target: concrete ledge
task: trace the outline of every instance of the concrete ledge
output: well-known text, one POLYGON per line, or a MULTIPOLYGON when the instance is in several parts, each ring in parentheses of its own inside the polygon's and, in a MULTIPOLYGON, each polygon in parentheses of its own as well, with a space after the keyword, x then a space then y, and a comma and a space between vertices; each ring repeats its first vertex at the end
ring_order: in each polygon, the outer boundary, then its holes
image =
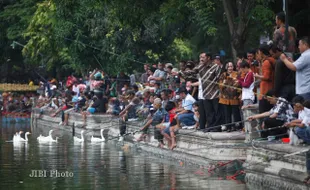
MULTIPOLYGON (((163 154, 173 154, 176 152, 181 153, 185 158, 191 156, 197 159, 203 159, 215 161, 227 161, 237 159, 246 160, 246 151, 249 146, 239 146, 244 143, 245 136, 242 132, 220 133, 204 133, 200 131, 184 130, 180 130, 177 136, 177 148, 173 151, 166 149, 162 150, 163 154)), ((100 136, 99 131, 103 128, 105 129, 106 139, 116 138, 119 134, 119 119, 110 115, 91 115, 87 116, 87 124, 86 128, 82 128, 83 118, 79 113, 69 113, 69 126, 58 126, 61 121, 60 116, 53 117, 49 116, 55 111, 43 110, 40 118, 39 115, 42 110, 34 108, 32 114, 33 122, 33 126, 40 126, 48 128, 55 128, 72 132, 73 128, 74 128, 76 136, 80 134, 81 130, 87 130, 87 135, 100 136)), ((140 136, 139 132, 134 135, 129 135, 125 137, 126 141, 132 142, 142 147, 149 147, 149 149, 157 149, 158 141, 154 139, 153 133, 154 129, 150 128, 150 133, 148 141, 138 143, 134 141, 140 136)), ((127 129, 127 133, 133 132, 139 130, 144 123, 141 121, 126 121, 127 129)))
POLYGON ((287 157, 284 157, 284 155, 297 152, 309 148, 302 146, 292 146, 288 144, 277 143, 271 142, 255 142, 253 148, 248 150, 247 154, 247 158, 244 166, 246 169, 246 178, 249 183, 255 185, 259 184, 265 189, 309 189, 302 182, 305 177, 307 176, 306 171, 306 165, 305 154, 298 154, 287 157))
POLYGON ((278 177, 271 175, 266 174, 262 175, 261 173, 247 173, 245 179, 248 189, 265 190, 309 190, 309 187, 301 183, 282 177, 278 177))

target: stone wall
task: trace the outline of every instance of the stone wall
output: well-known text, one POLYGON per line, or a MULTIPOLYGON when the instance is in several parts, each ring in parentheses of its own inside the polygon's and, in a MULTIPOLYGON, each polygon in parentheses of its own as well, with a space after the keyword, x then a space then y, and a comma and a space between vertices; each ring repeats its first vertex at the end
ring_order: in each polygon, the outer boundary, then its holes
MULTIPOLYGON (((248 147, 244 145, 245 136, 242 132, 220 133, 204 133, 199 131, 189 130, 180 130, 177 136, 177 148, 173 151, 168 150, 170 149, 165 148, 160 151, 164 154, 172 153, 181 155, 185 158, 190 156, 198 160, 198 159, 212 161, 228 161, 236 159, 245 160, 246 158, 246 151, 248 147)), ((79 135, 82 129, 83 119, 81 115, 77 113, 69 113, 69 126, 58 126, 61 121, 60 116, 53 117, 49 116, 54 112, 48 110, 44 110, 39 118, 40 113, 40 109, 33 109, 32 119, 32 126, 37 127, 49 129, 56 128, 70 132, 74 131, 76 135, 79 135)), ((119 134, 119 120, 117 117, 113 117, 109 115, 89 115, 87 118, 87 127, 83 130, 87 130, 87 139, 90 140, 89 136, 100 136, 99 132, 103 127, 105 130, 106 139, 111 139, 118 140, 117 137, 119 134)), ((140 136, 140 133, 131 134, 126 136, 125 140, 132 143, 133 145, 142 147, 147 151, 152 151, 158 148, 158 141, 154 139, 153 134, 154 129, 151 127, 149 138, 144 142, 139 142, 134 141, 140 136)), ((143 126, 143 121, 131 121, 126 123, 128 133, 137 131, 143 126)), ((42 131, 43 134, 47 133, 48 129, 44 132, 42 131)))
MULTIPOLYGON (((153 136, 153 129, 150 129, 150 134, 147 142, 136 142, 135 139, 139 137, 139 133, 132 134, 125 136, 126 144, 131 144, 131 147, 140 149, 146 152, 170 159, 175 159, 184 161, 189 163, 200 164, 205 166, 220 161, 228 161, 238 159, 247 161, 244 164, 247 186, 251 189, 284 189, 295 190, 309 189, 301 181, 306 177, 305 154, 298 154, 284 158, 284 155, 307 149, 307 147, 301 146, 293 146, 285 144, 270 142, 252 141, 260 136, 256 132, 257 122, 245 123, 246 132, 253 132, 246 135, 240 132, 224 133, 204 133, 199 131, 189 130, 180 130, 177 136, 177 147, 172 151, 166 148, 163 149, 157 148, 158 143, 153 136)), ((80 134, 82 129, 83 119, 81 115, 76 113, 70 113, 69 122, 69 126, 58 126, 61 120, 59 116, 55 117, 50 117, 51 112, 47 110, 43 110, 42 116, 38 118, 41 109, 33 109, 32 120, 33 127, 39 127, 42 132, 47 133, 49 129, 55 128, 72 132, 73 128, 76 134, 80 134)), ((118 118, 107 115, 91 115, 87 117, 87 135, 86 139, 90 140, 91 135, 99 136, 100 129, 104 127, 106 139, 111 141, 118 140, 119 126, 118 118)), ((132 121, 127 123, 127 133, 134 132, 140 129, 144 121, 132 121)), ((244 118, 249 116, 255 114, 257 110, 253 109, 244 112, 244 118)))
POLYGON ((294 155, 290 156, 283 156, 285 155, 304 150, 309 148, 302 146, 292 146, 288 144, 275 143, 265 142, 253 142, 253 148, 248 150, 247 155, 246 163, 244 165, 246 173, 246 180, 249 185, 259 185, 267 189, 308 189, 302 182, 306 175, 306 166, 305 164, 306 158, 304 153, 294 155))
MULTIPOLYGON (((283 144, 278 141, 271 142, 265 141, 255 141, 255 139, 260 138, 259 133, 254 131, 260 130, 256 121, 245 123, 246 132, 254 132, 246 135, 246 142, 251 142, 252 146, 247 150, 247 158, 244 166, 246 173, 246 178, 247 186, 251 189, 284 189, 291 190, 308 189, 302 182, 306 175, 305 159, 305 154, 298 154, 291 156, 283 157, 285 155, 307 149, 309 147, 299 146, 292 146, 288 144, 283 144)), ((244 119, 252 115, 257 114, 257 109, 252 109, 244 110, 244 119)))

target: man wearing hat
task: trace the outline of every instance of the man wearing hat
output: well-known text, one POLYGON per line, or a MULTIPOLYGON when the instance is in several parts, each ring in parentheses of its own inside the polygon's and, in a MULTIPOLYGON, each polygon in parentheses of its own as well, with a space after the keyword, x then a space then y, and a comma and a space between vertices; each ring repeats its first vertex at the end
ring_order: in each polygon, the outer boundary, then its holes
POLYGON ((221 66, 211 61, 211 54, 204 52, 200 54, 199 61, 200 59, 199 65, 191 70, 179 73, 182 75, 187 75, 195 73, 198 74, 199 81, 195 83, 192 83, 192 86, 198 86, 199 112, 200 115, 199 122, 200 129, 205 129, 206 122, 208 127, 213 127, 218 125, 221 119, 221 115, 219 111, 219 88, 218 81, 222 70, 221 66))

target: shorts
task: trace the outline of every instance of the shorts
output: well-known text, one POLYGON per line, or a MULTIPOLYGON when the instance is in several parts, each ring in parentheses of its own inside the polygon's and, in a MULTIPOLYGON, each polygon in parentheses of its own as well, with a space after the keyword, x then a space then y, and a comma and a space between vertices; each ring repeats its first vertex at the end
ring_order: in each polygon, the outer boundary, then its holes
POLYGON ((171 127, 170 122, 165 122, 167 123, 162 123, 162 125, 166 127, 165 128, 163 131, 165 133, 169 135, 170 137, 170 125, 171 127))
POLYGON ((62 111, 64 111, 68 109, 72 108, 72 106, 66 105, 65 104, 62 108, 62 111))
POLYGON ((63 111, 65 112, 63 113, 67 114, 73 110, 75 109, 73 108, 71 108, 63 111))
POLYGON ((171 126, 167 127, 163 130, 164 133, 169 135, 170 137, 170 127, 171 126))
MULTIPOLYGON (((167 135, 171 136, 170 129, 170 125, 167 129, 166 127, 163 132, 166 134, 169 134, 167 135)), ((179 130, 180 129, 175 129, 174 133, 177 134, 179 130)))
POLYGON ((161 124, 161 125, 165 126, 166 128, 170 127, 170 122, 166 122, 161 124))

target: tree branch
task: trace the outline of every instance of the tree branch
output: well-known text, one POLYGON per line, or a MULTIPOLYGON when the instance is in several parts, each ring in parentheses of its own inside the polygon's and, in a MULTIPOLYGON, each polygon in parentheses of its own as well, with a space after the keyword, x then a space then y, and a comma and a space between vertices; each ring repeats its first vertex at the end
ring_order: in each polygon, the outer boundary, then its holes
POLYGON ((248 15, 248 19, 247 17, 245 24, 246 22, 246 26, 247 28, 249 21, 250 23, 251 17, 249 14, 249 10, 252 9, 255 2, 255 0, 248 0, 248 2, 249 2, 245 8, 245 12, 244 10, 245 15, 248 15))
POLYGON ((222 0, 226 16, 229 28, 230 34, 232 36, 234 32, 234 21, 235 17, 233 11, 231 3, 231 0, 222 0))

